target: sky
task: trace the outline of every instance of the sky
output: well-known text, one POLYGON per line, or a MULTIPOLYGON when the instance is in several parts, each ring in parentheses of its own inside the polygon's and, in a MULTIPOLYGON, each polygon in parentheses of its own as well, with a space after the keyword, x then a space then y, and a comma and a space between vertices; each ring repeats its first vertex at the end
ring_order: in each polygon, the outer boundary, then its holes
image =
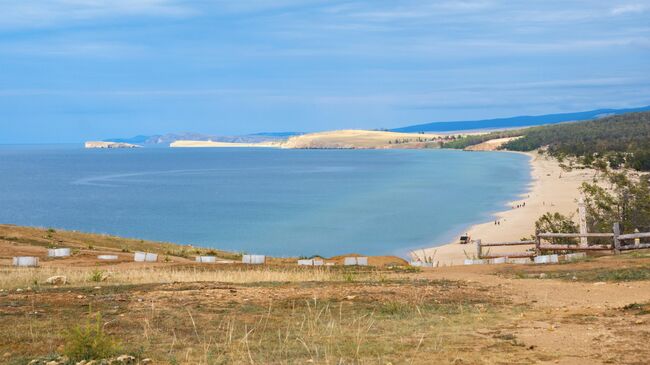
POLYGON ((58 143, 185 131, 225 135, 287 131, 312 131, 349 128, 388 128, 437 121, 467 120, 650 105, 650 0, 610 1, 531 0, 523 1, 476 0, 447 1, 389 0, 352 1, 286 0, 0 0, 0 143, 58 143))

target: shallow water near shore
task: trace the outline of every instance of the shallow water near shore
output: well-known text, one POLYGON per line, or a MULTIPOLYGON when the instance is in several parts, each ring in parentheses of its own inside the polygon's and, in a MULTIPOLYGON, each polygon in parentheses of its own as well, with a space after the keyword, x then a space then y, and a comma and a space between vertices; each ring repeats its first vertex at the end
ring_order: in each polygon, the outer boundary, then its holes
POLYGON ((120 150, 85 150, 78 146, 0 146, 0 223, 48 227, 197 245, 235 251, 283 256, 335 255, 353 252, 371 255, 394 254, 405 256, 410 249, 446 243, 460 230, 474 223, 490 220, 493 212, 503 210, 505 204, 526 191, 530 176, 528 156, 511 153, 489 152, 474 153, 451 150, 291 150, 269 149, 185 149, 151 148, 120 150))

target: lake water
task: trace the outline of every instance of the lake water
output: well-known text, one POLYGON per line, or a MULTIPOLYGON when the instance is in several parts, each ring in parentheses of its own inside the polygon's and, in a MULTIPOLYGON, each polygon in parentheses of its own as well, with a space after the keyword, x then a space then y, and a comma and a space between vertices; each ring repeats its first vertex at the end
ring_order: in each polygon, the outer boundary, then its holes
POLYGON ((129 150, 86 150, 77 146, 0 146, 0 223, 59 228, 212 247, 229 250, 283 256, 335 255, 354 252, 371 255, 386 254, 405 255, 409 249, 445 243, 470 224, 490 220, 493 212, 503 210, 504 204, 526 191, 530 176, 527 157, 519 154, 489 152, 473 153, 450 150, 290 150, 268 149, 186 149, 148 148, 129 150))

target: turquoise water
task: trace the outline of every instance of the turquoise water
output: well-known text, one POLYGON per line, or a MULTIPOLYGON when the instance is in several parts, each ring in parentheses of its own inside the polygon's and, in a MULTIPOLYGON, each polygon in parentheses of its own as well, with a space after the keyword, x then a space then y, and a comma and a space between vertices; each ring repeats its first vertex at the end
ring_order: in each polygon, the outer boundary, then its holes
POLYGON ((76 230, 282 256, 309 255, 332 255, 356 252, 370 255, 381 254, 405 255, 409 249, 444 243, 469 224, 490 220, 491 213, 503 209, 504 204, 525 191, 530 178, 527 156, 495 152, 473 153, 450 150, 290 150, 268 149, 184 149, 150 148, 131 150, 86 150, 76 146, 1 146, 0 154, 0 222, 5 223, 76 230))

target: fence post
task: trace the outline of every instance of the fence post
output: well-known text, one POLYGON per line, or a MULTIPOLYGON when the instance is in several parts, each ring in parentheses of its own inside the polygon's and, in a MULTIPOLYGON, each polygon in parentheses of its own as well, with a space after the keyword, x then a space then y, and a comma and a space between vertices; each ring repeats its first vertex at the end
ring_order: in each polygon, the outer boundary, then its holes
MULTIPOLYGON (((635 238, 634 241, 634 245, 635 249, 639 249, 640 247, 640 238, 635 238)), ((637 229, 635 229, 634 233, 639 233, 638 227, 637 229)))
POLYGON ((477 255, 477 259, 481 259, 482 257, 482 248, 481 244, 482 244, 480 239, 476 240, 477 255))
POLYGON ((613 226, 613 233, 614 253, 619 255, 621 246, 619 238, 620 232, 620 226, 619 222, 615 222, 613 226))
MULTIPOLYGON (((586 212, 584 200, 581 196, 578 203, 579 221, 579 228, 580 234, 584 234, 588 233, 587 229, 586 216, 586 212)), ((579 247, 588 247, 588 237, 580 237, 579 242, 579 247)))
POLYGON ((539 235, 539 231, 537 230, 536 229, 535 236, 535 247, 536 255, 540 255, 541 253, 540 247, 541 243, 541 239, 539 235))

